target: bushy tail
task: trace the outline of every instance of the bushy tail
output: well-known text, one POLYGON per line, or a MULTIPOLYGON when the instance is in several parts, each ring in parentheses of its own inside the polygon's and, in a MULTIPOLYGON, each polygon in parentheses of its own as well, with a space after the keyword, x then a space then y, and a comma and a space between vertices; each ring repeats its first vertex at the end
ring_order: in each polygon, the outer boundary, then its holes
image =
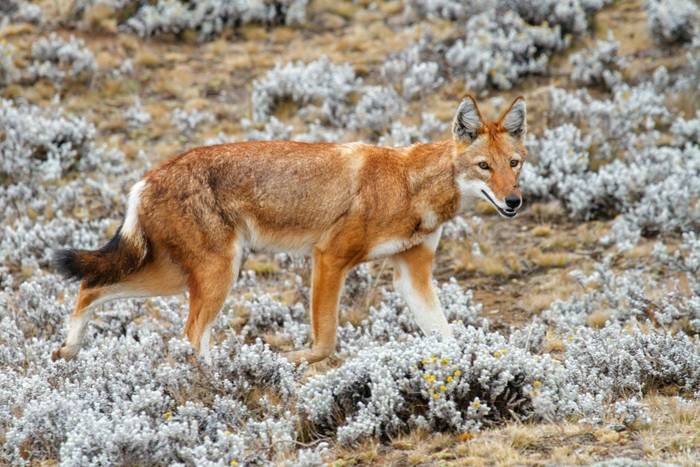
POLYGON ((148 262, 150 249, 146 237, 140 232, 142 238, 136 239, 122 235, 122 227, 120 227, 112 239, 105 245, 97 250, 81 250, 69 249, 57 250, 54 255, 54 265, 59 272, 66 277, 86 281, 87 287, 93 287, 117 283, 130 274, 135 272, 148 262))
POLYGON ((104 246, 97 251, 68 249, 56 251, 54 255, 54 263, 58 271, 66 277, 84 280, 88 287, 92 287, 117 283, 128 275, 140 269, 150 258, 151 249, 147 237, 140 224, 138 215, 141 195, 146 186, 146 180, 141 180, 134 185, 130 191, 125 219, 113 238, 104 246))

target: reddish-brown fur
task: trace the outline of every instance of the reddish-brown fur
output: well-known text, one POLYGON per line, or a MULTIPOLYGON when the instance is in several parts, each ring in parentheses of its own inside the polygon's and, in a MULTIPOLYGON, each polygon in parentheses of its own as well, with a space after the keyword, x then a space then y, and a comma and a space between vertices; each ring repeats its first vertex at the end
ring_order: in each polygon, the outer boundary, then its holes
MULTIPOLYGON (((291 353, 289 359, 315 361, 325 358, 334 350, 338 300, 346 272, 359 263, 378 256, 392 256, 397 264, 405 264, 414 290, 430 306, 436 306, 431 289, 433 256, 436 242, 431 243, 441 224, 453 217, 463 204, 464 195, 457 184, 457 177, 485 181, 499 200, 517 191, 518 170, 509 165, 513 153, 526 157, 521 139, 509 135, 502 125, 506 112, 496 122, 483 122, 474 141, 455 139, 431 144, 418 144, 404 148, 389 148, 358 144, 312 144, 286 141, 237 143, 195 148, 164 163, 147 173, 138 208, 138 232, 121 239, 128 243, 141 233, 147 241, 138 244, 149 253, 140 268, 113 283, 83 282, 73 316, 77 317, 98 298, 107 299, 133 291, 140 296, 176 293, 187 287, 191 307, 184 332, 196 350, 206 348, 200 339, 215 318, 237 274, 243 245, 265 249, 300 250, 313 257, 311 312, 313 349, 291 353), (474 166, 475 157, 486 157, 493 168, 489 176, 474 166)), ((60 349, 57 356, 70 358, 74 352, 60 349)))

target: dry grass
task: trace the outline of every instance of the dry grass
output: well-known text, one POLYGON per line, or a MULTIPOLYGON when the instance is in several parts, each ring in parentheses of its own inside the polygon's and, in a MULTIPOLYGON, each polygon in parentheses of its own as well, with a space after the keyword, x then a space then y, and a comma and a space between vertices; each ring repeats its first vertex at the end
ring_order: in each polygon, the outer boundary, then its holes
MULTIPOLYGON (((0 97, 23 97, 32 103, 46 104, 60 91, 63 106, 99 124, 98 142, 123 149, 130 158, 143 149, 153 161, 163 160, 222 132, 242 138, 241 118, 250 117, 251 82, 276 63, 296 60, 310 61, 325 55, 334 61, 350 63, 368 84, 387 55, 401 50, 425 33, 424 27, 393 30, 382 15, 401 11, 403 1, 379 1, 377 11, 366 11, 360 2, 313 1, 309 3, 314 22, 305 30, 282 27, 270 29, 253 25, 243 27, 235 38, 225 37, 203 45, 178 44, 164 40, 145 41, 125 34, 111 35, 113 17, 106 8, 95 6, 85 20, 101 32, 59 31, 64 37, 73 34, 86 40, 103 69, 109 70, 127 58, 134 59, 134 75, 120 78, 103 77, 93 83, 75 83, 72 88, 60 90, 44 80, 29 86, 12 85, 0 90, 0 97), (183 138, 170 122, 170 114, 177 107, 206 110, 217 115, 217 122, 195 133, 191 138, 183 138), (127 132, 122 114, 137 95, 153 119, 146 132, 127 132)), ((439 435, 416 431, 382 444, 373 440, 351 448, 334 447, 332 461, 334 465, 574 465, 622 455, 639 459, 653 459, 692 465, 700 455, 700 404, 694 401, 685 406, 669 395, 679 393, 673 386, 646 398, 655 422, 636 431, 618 432, 576 423, 548 424, 511 423, 475 434, 439 435)), ((606 252, 597 241, 610 228, 607 222, 571 222, 559 202, 529 204, 520 216, 511 222, 501 219, 490 204, 482 202, 473 209, 485 222, 471 239, 443 240, 436 261, 437 278, 443 281, 454 275, 465 288, 470 288, 496 326, 520 325, 549 306, 554 300, 565 299, 580 288, 568 275, 573 269, 588 271, 596 258, 606 252), (472 241, 479 244, 483 255, 471 255, 472 241)), ((603 38, 613 26, 621 43, 621 53, 630 56, 629 74, 645 73, 662 62, 673 67, 684 54, 671 49, 659 60, 649 60, 651 42, 639 10, 640 0, 621 0, 597 15, 595 36, 603 38)), ((445 122, 452 120, 457 98, 465 92, 463 82, 454 80, 420 102, 411 103, 404 122, 415 124, 421 111, 428 110, 445 122)), ((261 284, 288 306, 303 300, 295 291, 280 290, 279 282, 286 272, 268 257, 251 257, 243 267, 259 274, 261 284)), ((39 31, 31 25, 9 25, 0 31, 0 39, 11 42, 18 51, 18 62, 24 62, 39 31)), ((533 133, 542 131, 544 99, 538 99, 549 82, 534 80, 524 88, 513 90, 512 94, 524 92, 528 98, 533 133)), ((340 321, 357 324, 367 317, 367 304, 375 303, 379 296, 370 292, 346 310, 340 321)), ((647 242, 626 253, 615 266, 623 268, 648 259, 654 242, 647 242)), ((280 102, 275 114, 289 124, 299 124, 294 102, 280 102)), ((565 350, 565 340, 551 330, 545 336, 545 350, 556 355, 565 350)), ((45 11, 57 16, 65 13, 72 1, 43 0, 45 11)), ((454 27, 432 20, 431 33, 438 39, 454 33, 454 27)), ((247 321, 248 309, 236 308, 230 327, 238 331, 247 321)), ((342 362, 334 359, 311 366, 307 378, 337 366, 342 362)), ((610 314, 600 310, 589 317, 589 326, 601 327, 610 314)), ((278 349, 288 349, 291 343, 276 335, 266 335, 265 340, 278 349)), ((567 71, 566 55, 553 61, 553 76, 567 71)), ((678 96, 682 106, 696 102, 689 96, 678 96)), ((486 105, 483 112, 494 114, 495 110, 486 105)), ((368 134, 351 135, 362 140, 368 134)), ((505 101, 514 96, 503 93, 505 101)))
POLYGON ((596 310, 588 316, 587 323, 590 326, 597 329, 602 329, 605 325, 607 321, 612 317, 612 312, 608 310, 596 310))
POLYGON ((555 300, 559 298, 558 293, 546 292, 544 293, 530 293, 526 295, 523 299, 523 304, 524 308, 528 310, 534 314, 538 313, 544 310, 550 306, 555 300))
POLYGON ((537 250, 532 254, 531 259, 535 265, 545 268, 561 268, 567 266, 577 258, 575 256, 567 253, 547 253, 537 250))
POLYGON ((275 262, 268 259, 258 258, 248 258, 245 262, 243 266, 244 269, 254 271, 256 274, 266 276, 277 274, 280 272, 279 266, 275 262))
POLYGON ((531 229, 531 234, 536 237, 547 237, 551 235, 553 231, 550 225, 537 225, 531 229))
POLYGON ((616 431, 607 427, 617 421, 613 418, 608 419, 599 427, 574 421, 558 423, 515 423, 466 435, 430 435, 420 431, 401 436, 383 446, 372 441, 351 449, 336 447, 333 452, 332 465, 364 465, 368 462, 377 465, 443 465, 447 466, 480 465, 585 465, 605 459, 624 457, 640 460, 670 462, 682 465, 693 465, 700 454, 700 402, 694 400, 681 405, 675 397, 652 395, 642 401, 648 405, 654 424, 633 430, 616 431))
POLYGON ((494 276, 502 278, 508 276, 510 272, 502 258, 487 256, 474 256, 471 261, 471 265, 468 269, 476 272, 476 273, 488 276, 494 276))
POLYGON ((560 203, 556 201, 545 203, 537 203, 529 207, 527 213, 529 216, 534 218, 539 223, 556 222, 560 222, 565 219, 566 214, 560 203))
POLYGON ((549 329, 546 334, 544 339, 543 348, 544 352, 554 354, 562 354, 565 350, 565 346, 564 342, 562 338, 555 330, 549 329))

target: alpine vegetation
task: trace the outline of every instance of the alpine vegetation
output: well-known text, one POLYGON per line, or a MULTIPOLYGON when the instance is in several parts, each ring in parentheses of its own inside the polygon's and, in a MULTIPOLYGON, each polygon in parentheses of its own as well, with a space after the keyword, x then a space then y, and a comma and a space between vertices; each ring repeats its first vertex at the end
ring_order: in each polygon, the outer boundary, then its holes
POLYGON ((0 85, 6 86, 18 80, 20 76, 20 72, 14 62, 14 47, 7 44, 0 44, 0 85))
POLYGON ((545 130, 543 137, 530 139, 530 151, 540 155, 537 163, 525 166, 523 176, 524 184, 532 195, 545 198, 554 196, 562 201, 572 215, 579 218, 607 217, 622 214, 615 222, 611 235, 605 238, 628 248, 636 243, 640 237, 666 232, 697 229, 700 224, 700 212, 695 201, 700 193, 698 178, 700 163, 700 148, 695 141, 685 139, 682 135, 689 133, 692 137, 692 124, 679 119, 673 126, 682 146, 660 145, 657 126, 669 126, 670 112, 652 83, 644 83, 636 87, 621 84, 614 87, 612 100, 597 101, 583 90, 573 94, 553 88, 550 94, 555 119, 576 123, 578 127, 565 122, 558 127, 545 130))
POLYGON ((564 415, 571 410, 563 369, 551 358, 536 356, 508 344, 503 336, 461 326, 455 326, 455 341, 441 341, 434 337, 409 339, 404 342, 393 342, 380 347, 363 349, 341 367, 326 374, 312 378, 301 390, 299 404, 301 412, 316 429, 322 432, 337 431, 338 440, 343 443, 351 443, 368 436, 389 437, 411 428, 464 432, 478 430, 481 426, 507 417, 514 411, 524 418, 564 415))
POLYGON ((83 118, 71 115, 64 115, 60 110, 54 112, 34 106, 17 104, 9 100, 0 100, 0 125, 3 129, 3 137, 0 141, 0 153, 2 157, 0 164, 0 174, 16 182, 37 180, 51 180, 60 178, 73 168, 90 169, 96 161, 90 157, 93 152, 93 142, 95 135, 95 126, 83 118))
POLYGON ((66 41, 54 33, 38 40, 33 44, 31 55, 33 60, 26 70, 27 75, 29 79, 39 79, 44 78, 55 83, 60 84, 67 80, 91 80, 97 70, 97 66, 94 55, 81 39, 71 37, 66 41))
POLYGON ((603 85, 611 89, 622 80, 620 71, 623 66, 623 61, 618 55, 619 44, 614 38, 610 32, 607 41, 597 41, 594 48, 583 50, 570 56, 570 61, 572 68, 571 79, 578 84, 589 85, 603 85))
POLYGON ((681 117, 675 120, 670 130, 673 135, 675 140, 674 143, 678 146, 680 146, 694 142, 700 141, 700 111, 696 113, 695 117, 687 120, 681 117))
POLYGON ((525 20, 512 11, 507 11, 495 17, 489 12, 470 17, 467 21, 465 29, 466 38, 458 40, 446 53, 446 59, 453 72, 463 76, 467 88, 481 91, 491 87, 504 90, 512 88, 525 74, 542 74, 546 71, 550 55, 568 46, 568 42, 561 32, 559 24, 552 28, 529 25, 525 20))
MULTIPOLYGON (((601 0, 534 0, 365 2, 125 0, 81 0, 66 2, 0 1, 0 465, 276 465, 470 463, 631 465, 692 464, 700 453, 694 441, 700 405, 700 45, 697 3, 687 0, 646 0, 639 5, 601 0), (170 185, 172 205, 157 223, 166 246, 195 242, 200 224, 214 220, 255 230, 249 218, 221 215, 240 198, 228 195, 238 188, 249 193, 248 204, 275 226, 300 208, 325 209, 341 196, 363 201, 367 213, 354 224, 359 236, 401 191, 435 189, 441 181, 490 183, 521 165, 520 178, 501 180, 502 190, 522 190, 524 204, 508 222, 490 204, 445 197, 461 209, 434 234, 435 249, 415 278, 395 255, 337 269, 344 281, 322 326, 311 318, 324 263, 314 249, 262 250, 264 241, 306 242, 295 235, 313 222, 309 215, 272 236, 258 235, 204 274, 199 292, 211 291, 232 265, 231 280, 217 290, 221 312, 201 328, 196 348, 187 332, 192 294, 179 287, 167 297, 141 298, 145 281, 97 303, 82 328, 69 316, 84 305, 85 288, 58 275, 53 251, 70 247, 95 251, 110 238, 134 240, 149 261, 160 254, 151 237, 134 235, 151 208, 133 217, 132 199, 158 198, 138 184, 200 139, 208 145, 247 142, 251 165, 215 165, 198 173, 193 167, 204 160, 221 163, 222 148, 198 148, 170 185), (499 131, 520 145, 497 160, 487 149, 461 167, 442 165, 456 154, 419 151, 456 143, 475 151, 479 132, 499 131), (339 152, 318 152, 317 163, 341 160, 348 165, 315 166, 301 142, 341 143, 339 152), (259 169, 254 165, 289 148, 298 164, 259 169), (301 186, 321 172, 329 182, 306 192, 301 186), (410 163, 425 169, 426 179, 404 176, 410 163), (275 210, 263 192, 269 188, 285 200, 275 210), (374 167, 358 152, 370 147, 377 144, 374 167), (368 189, 357 178, 393 177, 368 189), (500 115, 501 128, 473 124, 500 115), (433 332, 431 310, 444 318, 433 332), (465 94, 484 96, 478 109, 465 94), (505 124, 514 107, 519 125, 505 124), (211 199, 208 212, 195 200, 211 199), (432 299, 416 307, 417 296, 432 299)), ((436 209, 414 219, 412 207, 401 206, 395 215, 414 233, 435 223, 436 209)), ((165 261, 159 285, 184 272, 165 261)), ((201 250, 216 251, 232 240, 224 235, 201 250)), ((342 204, 330 217, 345 220, 352 211, 342 204)), ((382 239, 382 248, 400 248, 391 234, 382 239)))
POLYGON ((591 14, 602 8, 610 0, 577 0, 563 3, 552 0, 539 1, 521 0, 499 0, 487 2, 446 0, 435 0, 423 2, 413 0, 408 2, 407 15, 419 17, 438 17, 449 20, 456 21, 464 20, 471 16, 487 12, 494 16, 508 11, 512 11, 529 23, 535 25, 559 25, 565 33, 573 32, 578 33, 583 32, 587 26, 586 14, 591 14))
POLYGON ((648 26, 653 36, 657 41, 667 44, 689 42, 699 30, 700 12, 696 3, 691 0, 645 0, 644 4, 647 15, 647 20, 648 26))
POLYGON ((380 132, 386 129, 402 114, 404 102, 398 95, 394 89, 390 87, 372 86, 366 87, 362 96, 355 109, 355 120, 354 125, 359 128, 368 128, 373 131, 380 132))
POLYGON ((62 111, 57 102, 48 108, 16 103, 9 100, 0 100, 0 125, 5 129, 0 138, 0 213, 4 221, 1 227, 3 235, 0 241, 0 283, 10 284, 15 282, 19 271, 37 271, 49 265, 50 249, 72 238, 85 246, 95 246, 110 223, 108 219, 86 219, 93 216, 106 217, 110 210, 122 206, 110 177, 118 176, 127 184, 131 178, 122 153, 106 148, 95 143, 96 130, 94 125, 85 119, 62 111), (84 181, 69 180, 79 171, 83 173, 84 181), (64 220, 56 217, 67 216, 64 220))
POLYGON ((202 41, 210 40, 226 29, 232 29, 240 25, 249 23, 276 24, 303 24, 306 19, 306 7, 308 0, 267 0, 251 2, 226 2, 218 0, 209 0, 197 2, 193 4, 178 0, 160 0, 156 2, 138 2, 141 6, 125 23, 127 28, 144 37, 168 33, 179 33, 189 30, 196 31, 198 39, 202 41))
POLYGON ((0 12, 2 15, 0 18, 0 27, 1 27, 14 22, 20 22, 33 23, 37 24, 42 22, 43 17, 43 13, 40 6, 28 1, 20 0, 5 0, 0 5, 0 12))
POLYGON ((382 77, 392 84, 395 88, 408 101, 418 97, 423 98, 434 92, 444 84, 443 71, 438 63, 432 59, 436 52, 431 47, 433 40, 425 35, 419 42, 410 46, 398 53, 390 55, 385 61, 381 69, 382 77))
POLYGON ((685 273, 685 278, 691 286, 689 291, 685 292, 681 290, 677 283, 673 287, 666 286, 664 294, 659 292, 663 285, 639 271, 630 271, 623 274, 616 274, 611 268, 609 260, 596 265, 592 274, 588 275, 576 270, 571 273, 584 289, 586 293, 577 294, 564 301, 556 301, 547 309, 541 315, 545 322, 561 333, 570 333, 583 326, 590 325, 599 325, 608 323, 625 324, 631 321, 649 322, 674 330, 682 329, 686 333, 692 335, 697 334, 700 316, 697 306, 698 300, 697 281, 694 276, 695 270, 692 265, 697 252, 697 243, 692 235, 685 234, 681 252, 674 256, 669 256, 663 247, 659 245, 656 252, 660 260, 677 270, 685 273))
POLYGON ((211 112, 195 110, 189 111, 178 108, 174 110, 171 116, 171 120, 173 124, 178 130, 180 132, 186 136, 190 136, 202 125, 214 122, 215 118, 211 112))
POLYGON ((352 67, 347 64, 334 64, 326 56, 307 64, 301 62, 289 63, 285 65, 278 64, 261 79, 254 81, 251 97, 254 121, 265 122, 274 111, 277 105, 287 99, 300 106, 299 112, 302 116, 309 115, 322 119, 332 125, 339 126, 347 121, 350 93, 354 91, 361 82, 356 76, 352 67))
POLYGON ((423 97, 427 95, 433 90, 438 88, 443 84, 443 80, 439 74, 439 65, 435 62, 419 62, 413 64, 407 69, 402 81, 402 92, 405 99, 410 100, 419 97, 423 97))
POLYGON ((132 106, 127 109, 124 114, 124 118, 127 124, 127 128, 132 131, 142 129, 148 125, 151 121, 151 115, 142 107, 140 99, 136 98, 132 106))
POLYGON ((500 0, 492 2, 459 2, 451 1, 409 2, 407 9, 407 16, 428 17, 436 16, 455 21, 459 24, 465 24, 463 37, 450 44, 445 55, 451 74, 462 77, 467 88, 480 93, 492 88, 504 90, 511 89, 526 75, 540 75, 546 73, 551 55, 568 47, 572 37, 583 34, 588 29, 588 16, 603 7, 606 2, 594 2, 572 1, 567 2, 545 1, 500 0))
POLYGON ((598 331, 587 328, 580 329, 567 347, 565 364, 569 383, 580 388, 578 408, 585 415, 589 416, 602 413, 602 403, 629 392, 639 394, 652 387, 675 384, 692 395, 700 385, 700 345, 697 340, 683 334, 678 335, 665 331, 654 331, 647 333, 636 327, 626 333, 619 325, 615 324, 598 331))
POLYGON ((389 146, 407 146, 417 142, 427 142, 444 131, 449 126, 438 119, 432 113, 421 113, 421 121, 420 125, 406 125, 398 121, 394 121, 387 132, 379 138, 379 144, 389 146))

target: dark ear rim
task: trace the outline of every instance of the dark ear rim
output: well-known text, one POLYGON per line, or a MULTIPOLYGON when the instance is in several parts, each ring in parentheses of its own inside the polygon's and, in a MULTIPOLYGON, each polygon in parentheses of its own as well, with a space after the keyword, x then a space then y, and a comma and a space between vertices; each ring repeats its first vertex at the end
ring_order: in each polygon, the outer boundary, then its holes
POLYGON ((460 101, 460 106, 463 101, 464 101, 468 99, 471 100, 477 113, 479 119, 483 124, 484 120, 484 119, 482 114, 479 108, 478 103, 476 98, 473 94, 469 93, 468 93, 464 95, 460 101))
POLYGON ((523 95, 518 95, 504 111, 502 111, 497 121, 499 124, 502 123, 506 116, 513 108, 519 101, 523 101, 523 103, 525 103, 525 99, 523 95))
MULTIPOLYGON (((503 126, 503 124, 507 116, 513 109, 518 102, 522 102, 526 110, 526 101, 523 95, 518 95, 512 102, 509 107, 502 112, 497 120, 498 126, 505 129, 503 126)), ((523 135, 526 131, 527 121, 527 112, 525 109, 525 112, 522 130, 512 135, 518 137, 523 135)))
MULTIPOLYGON (((459 103, 452 126, 453 130, 452 132, 455 137, 456 133, 455 131, 457 124, 458 119, 460 115, 459 111, 465 101, 470 100, 473 107, 476 112, 476 115, 479 121, 479 127, 483 127, 484 123, 484 120, 476 99, 472 94, 466 93, 462 98, 459 103)), ((475 140, 479 132, 469 137, 471 141, 475 140)))

